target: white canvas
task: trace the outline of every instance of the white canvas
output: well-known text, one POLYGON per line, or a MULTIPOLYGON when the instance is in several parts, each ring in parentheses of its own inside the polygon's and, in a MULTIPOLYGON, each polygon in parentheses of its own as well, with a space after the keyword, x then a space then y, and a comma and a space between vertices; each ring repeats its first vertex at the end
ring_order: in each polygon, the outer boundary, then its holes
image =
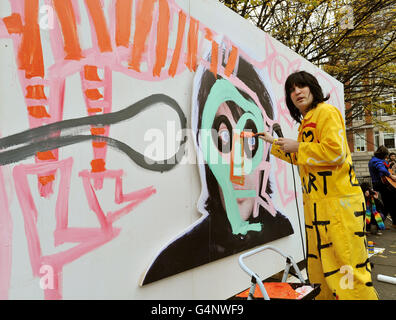
MULTIPOLYGON (((55 1, 49 0, 31 1, 31 7, 24 9, 24 0, 0 2, 0 163, 0 299, 225 299, 248 287, 250 279, 238 266, 238 253, 142 285, 146 273, 164 249, 191 230, 205 218, 204 202, 207 197, 200 153, 194 135, 197 129, 196 97, 203 68, 215 70, 221 75, 229 72, 221 62, 233 52, 253 67, 266 87, 273 105, 273 122, 279 122, 285 136, 296 137, 297 129, 286 109, 283 87, 287 75, 296 70, 306 70, 317 76, 325 92, 331 95, 329 102, 344 111, 343 85, 215 0, 134 0, 120 2, 131 3, 129 18, 117 0, 91 1, 55 1), (214 49, 218 48, 218 65, 208 61, 214 49), (67 10, 74 13, 74 20, 65 14, 67 10), (160 162, 170 157, 168 165, 160 162)), ((271 157, 267 170, 273 193, 266 199, 289 220, 295 233, 269 242, 298 261, 303 259, 298 218, 295 203, 291 167, 271 157)), ((270 276, 284 268, 284 260, 269 253, 248 260, 262 277, 270 276)), ((300 182, 296 179, 301 223, 303 224, 300 182)), ((238 66, 229 65, 231 77, 238 66)))

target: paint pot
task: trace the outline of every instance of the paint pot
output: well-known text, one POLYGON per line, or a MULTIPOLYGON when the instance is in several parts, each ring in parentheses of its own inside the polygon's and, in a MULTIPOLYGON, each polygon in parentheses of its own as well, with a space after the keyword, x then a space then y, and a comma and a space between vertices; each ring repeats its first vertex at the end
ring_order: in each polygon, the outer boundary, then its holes
POLYGON ((368 241, 368 253, 370 254, 374 254, 374 242, 372 241, 368 241))
POLYGON ((377 280, 380 281, 389 283, 394 284, 396 284, 396 277, 392 277, 380 274, 377 275, 377 280))

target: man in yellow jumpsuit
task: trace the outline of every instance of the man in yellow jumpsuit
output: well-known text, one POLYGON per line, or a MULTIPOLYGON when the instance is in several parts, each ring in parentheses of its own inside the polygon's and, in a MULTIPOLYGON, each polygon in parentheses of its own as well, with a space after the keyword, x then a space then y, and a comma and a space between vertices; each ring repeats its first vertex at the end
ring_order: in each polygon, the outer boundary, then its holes
POLYGON ((327 98, 317 99, 313 82, 318 86, 316 79, 305 71, 290 76, 285 86, 287 96, 301 114, 293 117, 300 123, 297 141, 285 138, 274 139, 268 134, 263 138, 268 142, 274 143, 271 150, 273 155, 298 166, 302 184, 307 242, 307 271, 310 283, 321 283, 321 292, 316 299, 379 299, 371 281, 371 269, 366 248, 367 244, 365 234, 365 204, 364 197, 355 175, 346 137, 344 121, 340 112, 336 107, 323 102, 327 98))

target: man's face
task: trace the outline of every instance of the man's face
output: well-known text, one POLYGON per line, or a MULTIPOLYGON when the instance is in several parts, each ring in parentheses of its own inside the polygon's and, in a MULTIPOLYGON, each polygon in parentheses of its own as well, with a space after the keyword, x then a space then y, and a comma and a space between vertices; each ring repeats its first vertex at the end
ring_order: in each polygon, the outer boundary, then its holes
POLYGON ((311 105, 313 101, 313 96, 308 86, 300 87, 294 85, 291 90, 290 95, 290 97, 293 103, 296 107, 301 113, 304 116, 307 111, 307 110, 311 105))

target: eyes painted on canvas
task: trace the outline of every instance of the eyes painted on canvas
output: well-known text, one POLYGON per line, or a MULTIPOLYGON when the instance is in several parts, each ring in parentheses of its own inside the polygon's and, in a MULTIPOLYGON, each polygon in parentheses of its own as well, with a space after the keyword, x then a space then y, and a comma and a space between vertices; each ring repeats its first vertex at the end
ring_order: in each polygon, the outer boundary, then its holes
MULTIPOLYGON (((217 111, 212 127, 214 130, 212 137, 219 151, 225 155, 230 153, 231 151, 234 133, 238 122, 244 112, 242 108, 241 108, 232 101, 228 101, 221 104, 217 111)), ((244 140, 244 147, 245 153, 248 158, 253 158, 257 150, 259 141, 258 141, 257 137, 246 137, 244 140)), ((244 125, 243 131, 257 133, 257 128, 254 122, 249 118, 244 125)))

